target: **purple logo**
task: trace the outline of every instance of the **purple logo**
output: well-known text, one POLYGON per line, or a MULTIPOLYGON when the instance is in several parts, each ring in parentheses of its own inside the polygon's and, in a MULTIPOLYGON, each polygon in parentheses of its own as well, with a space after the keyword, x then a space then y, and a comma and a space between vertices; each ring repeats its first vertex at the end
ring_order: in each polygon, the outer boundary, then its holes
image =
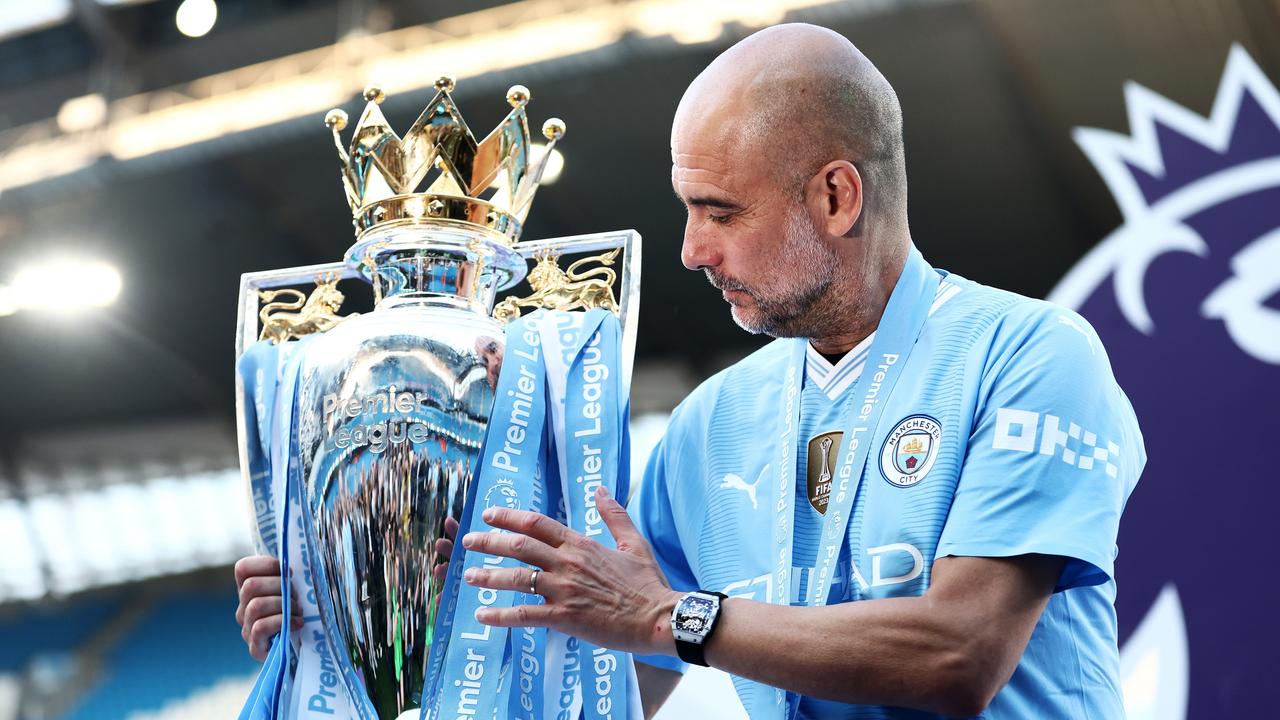
POLYGON ((1275 651, 1280 642, 1272 553, 1276 540, 1274 509, 1280 504, 1280 476, 1266 449, 1280 434, 1280 93, 1242 48, 1233 47, 1210 116, 1206 118, 1132 82, 1125 87, 1130 135, 1079 127, 1073 136, 1111 190, 1125 221, 1072 269, 1049 297, 1087 316, 1103 339, 1118 378, 1133 403, 1143 429, 1149 462, 1122 522, 1117 568, 1125 702, 1130 720, 1269 716, 1275 710, 1275 651))

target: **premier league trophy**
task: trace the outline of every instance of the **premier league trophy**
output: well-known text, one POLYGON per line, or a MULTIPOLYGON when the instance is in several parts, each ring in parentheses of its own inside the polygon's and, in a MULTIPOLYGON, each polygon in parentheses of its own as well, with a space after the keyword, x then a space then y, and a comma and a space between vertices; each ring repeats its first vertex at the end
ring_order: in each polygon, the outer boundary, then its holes
MULTIPOLYGON (((634 344, 640 256, 639 236, 632 231, 517 243, 550 151, 566 130, 562 121, 547 120, 542 161, 534 162, 525 107, 531 93, 517 84, 506 95, 512 111, 482 142, 473 137, 451 97, 453 79, 437 80, 435 97, 402 139, 392 130, 380 109, 384 92, 371 87, 348 149, 339 138, 348 116, 336 108, 324 118, 337 144, 346 196, 353 212, 356 240, 340 263, 245 274, 241 282, 237 347, 240 444, 259 550, 281 558, 285 583, 303 607, 304 628, 278 640, 245 714, 255 717, 357 717, 365 720, 448 715, 431 708, 433 663, 446 679, 434 687, 451 685, 446 616, 458 599, 458 584, 446 582, 448 557, 440 552, 476 503, 491 504, 517 482, 542 483, 532 491, 550 515, 544 498, 561 496, 556 463, 516 481, 499 476, 492 492, 477 500, 473 480, 481 474, 482 450, 500 382, 507 327, 538 328, 534 318, 599 307, 617 316, 618 381, 624 408, 634 344), (340 279, 362 279, 372 284, 376 307, 366 314, 341 316, 340 279), (495 301, 527 276, 533 294, 495 301), (605 251, 561 268, 556 258, 605 251), (620 252, 620 302, 614 294, 620 252), (310 294, 288 287, 316 283, 310 294)), ((546 437, 563 436, 562 418, 547 421, 546 437)), ((509 648, 502 671, 510 693, 513 681, 509 648)))

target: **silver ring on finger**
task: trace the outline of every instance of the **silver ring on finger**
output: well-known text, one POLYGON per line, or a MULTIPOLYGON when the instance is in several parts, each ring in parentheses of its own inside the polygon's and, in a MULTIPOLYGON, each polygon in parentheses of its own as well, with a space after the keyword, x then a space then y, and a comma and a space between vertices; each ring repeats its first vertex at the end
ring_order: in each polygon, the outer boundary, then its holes
POLYGON ((529 585, 529 594, 538 594, 536 587, 536 585, 540 570, 536 569, 532 569, 529 585))

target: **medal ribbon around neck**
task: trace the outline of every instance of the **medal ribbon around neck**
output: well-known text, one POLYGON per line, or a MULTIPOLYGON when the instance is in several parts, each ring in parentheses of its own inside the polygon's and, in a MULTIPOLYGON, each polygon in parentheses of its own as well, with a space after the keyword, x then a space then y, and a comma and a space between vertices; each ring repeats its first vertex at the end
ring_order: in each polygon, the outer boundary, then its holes
POLYGON ((816 567, 809 581, 806 604, 812 606, 825 605, 828 596, 833 570, 844 542, 854 500, 873 444, 872 439, 888 400, 927 319, 941 279, 913 246, 905 266, 882 317, 861 375, 854 384, 852 397, 860 398, 859 403, 845 407, 844 433, 838 455, 838 468, 823 522, 816 567))
MULTIPOLYGON (((832 574, 845 538, 852 508, 882 412, 927 319, 940 279, 913 245, 879 323, 863 372, 854 384, 851 397, 858 400, 845 408, 843 425, 846 429, 839 449, 837 471, 823 521, 816 566, 810 578, 804 604, 812 606, 825 605, 832 574)), ((792 556, 797 436, 800 419, 800 378, 808 340, 795 340, 784 380, 782 426, 778 433, 778 460, 773 492, 775 497, 774 554, 771 603, 784 605, 791 604, 792 556)), ((773 693, 776 708, 783 711, 782 717, 794 717, 800 697, 778 689, 773 693)), ((752 717, 773 715, 748 708, 752 717)))

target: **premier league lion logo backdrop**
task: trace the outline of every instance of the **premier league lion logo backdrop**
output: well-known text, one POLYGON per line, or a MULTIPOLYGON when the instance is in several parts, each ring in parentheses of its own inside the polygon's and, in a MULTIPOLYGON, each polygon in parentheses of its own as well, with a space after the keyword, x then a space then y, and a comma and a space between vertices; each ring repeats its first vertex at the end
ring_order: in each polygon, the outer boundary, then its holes
POLYGON ((1123 682, 1130 720, 1166 720, 1271 717, 1275 707, 1280 632, 1276 617, 1275 576, 1280 475, 1274 456, 1280 443, 1280 94, 1242 48, 1233 48, 1208 119, 1134 83, 1125 88, 1131 135, 1080 128, 1074 137, 1104 179, 1123 213, 1124 223, 1087 255, 1065 277, 1049 298, 1078 310, 1091 321, 1109 350, 1111 362, 1141 421, 1150 460, 1121 525, 1118 570, 1123 682))

